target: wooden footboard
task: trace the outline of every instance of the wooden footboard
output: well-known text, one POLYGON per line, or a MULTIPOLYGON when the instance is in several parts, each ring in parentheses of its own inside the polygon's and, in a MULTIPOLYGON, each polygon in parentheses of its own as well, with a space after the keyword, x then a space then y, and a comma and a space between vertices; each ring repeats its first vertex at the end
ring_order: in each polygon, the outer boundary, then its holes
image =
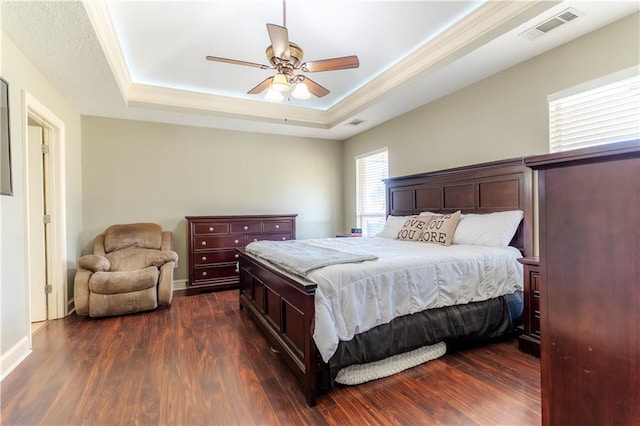
POLYGON ((257 325, 261 328, 273 347, 279 351, 281 355, 302 384, 309 405, 314 406, 316 402, 317 389, 318 353, 312 337, 313 333, 315 310, 314 297, 316 284, 295 279, 274 269, 250 256, 242 249, 238 249, 239 255, 240 293, 240 307, 245 308, 257 325))

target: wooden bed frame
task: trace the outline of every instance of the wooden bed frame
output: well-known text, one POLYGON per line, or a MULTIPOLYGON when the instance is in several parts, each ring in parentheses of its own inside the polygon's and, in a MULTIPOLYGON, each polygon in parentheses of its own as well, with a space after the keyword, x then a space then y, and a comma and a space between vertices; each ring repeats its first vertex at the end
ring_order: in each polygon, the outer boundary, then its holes
MULTIPOLYGON (((424 211, 441 212, 483 213, 519 209, 524 211, 524 219, 511 244, 520 249, 523 255, 532 255, 532 172, 524 164, 524 159, 518 158, 384 180, 387 190, 387 215, 412 215, 424 211)), ((245 309, 264 333, 272 345, 281 355, 302 384, 308 404, 312 406, 316 403, 318 373, 325 367, 314 344, 313 337, 315 310, 314 298, 316 284, 288 274, 262 262, 239 249, 240 307, 245 309)))

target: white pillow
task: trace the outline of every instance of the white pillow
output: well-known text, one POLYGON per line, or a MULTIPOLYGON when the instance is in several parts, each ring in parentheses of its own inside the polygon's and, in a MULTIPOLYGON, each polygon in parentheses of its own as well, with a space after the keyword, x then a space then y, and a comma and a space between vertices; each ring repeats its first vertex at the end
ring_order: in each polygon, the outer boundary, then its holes
POLYGON ((376 236, 395 239, 398 233, 401 229, 405 222, 408 216, 388 216, 385 224, 383 230, 379 232, 376 236))
POLYGON ((523 217, 523 212, 518 210, 484 214, 466 214, 461 217, 454 234, 452 244, 478 245, 496 247, 507 247, 511 241, 523 217))

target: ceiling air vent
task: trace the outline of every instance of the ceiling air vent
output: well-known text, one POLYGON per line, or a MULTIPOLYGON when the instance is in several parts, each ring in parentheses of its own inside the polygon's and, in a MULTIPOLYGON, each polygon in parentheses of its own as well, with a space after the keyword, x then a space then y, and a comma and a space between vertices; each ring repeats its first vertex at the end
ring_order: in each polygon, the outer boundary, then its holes
POLYGON ((531 40, 534 40, 550 31, 563 25, 583 15, 583 13, 573 8, 569 8, 551 18, 520 34, 522 36, 531 40))
POLYGON ((356 118, 351 121, 347 123, 346 124, 346 125, 351 126, 356 126, 361 124, 366 121, 361 119, 356 118))

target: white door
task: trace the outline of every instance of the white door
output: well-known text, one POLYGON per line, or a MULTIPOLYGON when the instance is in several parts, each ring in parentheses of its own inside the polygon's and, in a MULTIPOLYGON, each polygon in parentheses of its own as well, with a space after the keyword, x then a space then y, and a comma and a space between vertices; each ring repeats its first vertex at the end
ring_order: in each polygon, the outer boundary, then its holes
POLYGON ((44 167, 43 154, 41 149, 43 142, 43 128, 35 126, 29 126, 28 131, 29 156, 28 160, 29 180, 28 194, 29 202, 29 226, 30 232, 29 253, 31 300, 31 322, 43 321, 47 319, 47 296, 45 290, 47 279, 45 228, 43 217, 45 213, 44 180, 44 167))

